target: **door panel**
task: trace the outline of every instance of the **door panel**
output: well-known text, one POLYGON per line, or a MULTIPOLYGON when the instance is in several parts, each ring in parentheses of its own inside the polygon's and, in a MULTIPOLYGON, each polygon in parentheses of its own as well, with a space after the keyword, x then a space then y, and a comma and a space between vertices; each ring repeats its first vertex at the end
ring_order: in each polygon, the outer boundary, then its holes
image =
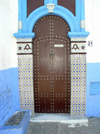
POLYGON ((70 111, 70 48, 69 39, 64 37, 66 36, 69 29, 68 25, 67 24, 64 20, 59 17, 55 16, 48 16, 43 19, 39 20, 35 26, 34 31, 36 33, 36 37, 34 40, 33 44, 34 60, 34 87, 35 107, 35 112, 38 113, 69 113, 70 111), (42 34, 41 30, 43 30, 44 33, 42 34), (63 29, 63 30, 61 29, 62 27, 63 29))

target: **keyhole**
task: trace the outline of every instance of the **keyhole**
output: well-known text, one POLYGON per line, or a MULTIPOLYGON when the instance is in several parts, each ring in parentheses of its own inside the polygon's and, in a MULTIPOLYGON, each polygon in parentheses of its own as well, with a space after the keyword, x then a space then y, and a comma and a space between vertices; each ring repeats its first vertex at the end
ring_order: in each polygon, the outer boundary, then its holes
POLYGON ((54 56, 54 53, 50 53, 49 56, 51 58, 55 57, 54 56))

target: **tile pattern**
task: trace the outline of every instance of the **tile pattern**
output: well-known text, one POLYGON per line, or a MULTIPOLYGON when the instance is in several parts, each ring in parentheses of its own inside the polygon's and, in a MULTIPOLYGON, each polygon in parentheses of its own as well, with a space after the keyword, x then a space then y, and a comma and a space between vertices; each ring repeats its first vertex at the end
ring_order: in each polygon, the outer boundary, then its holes
POLYGON ((86 43, 71 43, 71 53, 86 53, 86 43))
POLYGON ((72 118, 76 116, 77 118, 78 116, 85 117, 86 115, 86 55, 82 55, 76 54, 78 55, 71 55, 71 114, 72 118))
POLYGON ((57 114, 59 115, 53 114, 39 114, 34 113, 34 100, 33 83, 33 56, 31 55, 19 55, 18 57, 19 75, 19 88, 20 104, 20 108, 24 110, 29 109, 30 109, 34 120, 37 119, 43 120, 47 120, 51 118, 52 116, 52 119, 56 119, 58 115, 62 119, 69 119, 67 118, 74 119, 82 119, 86 118, 86 55, 77 54, 75 55, 71 55, 71 110, 70 115, 64 114, 57 114))
POLYGON ((19 55, 18 58, 18 69, 19 85, 19 90, 20 104, 20 108, 24 110, 29 110, 27 109, 31 110, 32 113, 34 113, 34 108, 33 95, 34 97, 33 90, 33 56, 31 55, 19 55))
POLYGON ((32 43, 18 43, 17 46, 17 52, 18 54, 23 53, 32 53, 32 43))

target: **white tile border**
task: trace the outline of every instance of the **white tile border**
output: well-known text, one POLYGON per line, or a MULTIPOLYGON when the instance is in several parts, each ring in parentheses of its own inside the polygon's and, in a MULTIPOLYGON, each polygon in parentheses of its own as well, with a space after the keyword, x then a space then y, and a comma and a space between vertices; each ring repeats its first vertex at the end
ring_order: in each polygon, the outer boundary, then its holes
POLYGON ((72 38, 69 40, 74 41, 86 41, 86 38, 72 38))
POLYGON ((32 38, 25 39, 21 38, 23 39, 17 39, 17 42, 32 42, 32 38))
POLYGON ((32 43, 21 43, 19 44, 19 43, 17 44, 17 52, 19 55, 20 53, 32 53, 32 43), (19 49, 19 48, 21 48, 19 49), (21 49, 21 50, 20 49, 21 49))
POLYGON ((86 53, 86 43, 71 43, 71 53, 86 53), (82 49, 83 46, 84 49, 82 49))

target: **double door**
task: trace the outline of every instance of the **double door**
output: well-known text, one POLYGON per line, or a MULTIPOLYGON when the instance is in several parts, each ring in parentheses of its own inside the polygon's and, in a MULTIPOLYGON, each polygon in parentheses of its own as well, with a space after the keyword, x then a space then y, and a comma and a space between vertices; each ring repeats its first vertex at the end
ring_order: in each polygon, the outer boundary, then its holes
POLYGON ((60 32, 58 37, 58 34, 56 30, 56 27, 61 28, 60 26, 66 25, 65 26, 66 29, 67 26, 67 31, 68 29, 68 27, 64 20, 59 17, 55 16, 50 16, 52 17, 47 16, 47 18, 43 19, 38 21, 35 27, 34 31, 36 34, 36 38, 34 39, 33 46, 34 57, 33 59, 34 69, 33 74, 34 72, 34 90, 35 108, 35 112, 38 113, 69 113, 70 111, 70 43, 68 38, 66 38, 67 33, 64 38, 63 34, 64 35, 63 31, 60 32), (44 35, 41 32, 41 28, 40 30, 39 27, 46 28, 44 35), (49 24, 53 23, 53 27, 49 24), (50 31, 54 31, 50 33, 50 31))

